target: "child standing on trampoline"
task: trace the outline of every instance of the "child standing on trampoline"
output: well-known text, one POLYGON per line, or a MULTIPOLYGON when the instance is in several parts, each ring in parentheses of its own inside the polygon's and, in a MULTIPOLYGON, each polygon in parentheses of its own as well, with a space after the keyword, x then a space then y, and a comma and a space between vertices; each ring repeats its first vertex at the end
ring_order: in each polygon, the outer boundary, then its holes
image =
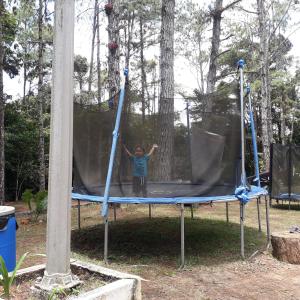
POLYGON ((154 144, 148 154, 145 153, 145 149, 142 146, 138 145, 135 147, 134 154, 133 154, 129 151, 125 145, 124 144, 124 148, 130 159, 133 165, 133 170, 132 174, 133 176, 132 183, 132 187, 133 193, 137 198, 142 193, 142 197, 147 197, 147 184, 148 166, 148 162, 150 157, 158 146, 154 144))

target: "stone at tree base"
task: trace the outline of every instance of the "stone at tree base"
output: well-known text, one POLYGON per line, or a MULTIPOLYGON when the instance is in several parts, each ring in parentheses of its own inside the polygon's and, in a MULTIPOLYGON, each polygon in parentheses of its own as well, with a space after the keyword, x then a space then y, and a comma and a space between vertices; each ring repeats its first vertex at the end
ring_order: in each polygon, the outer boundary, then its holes
POLYGON ((281 261, 288 262, 294 264, 300 264, 300 234, 298 233, 293 233, 286 232, 282 233, 273 233, 271 236, 271 240, 273 251, 272 253, 274 257, 281 261))

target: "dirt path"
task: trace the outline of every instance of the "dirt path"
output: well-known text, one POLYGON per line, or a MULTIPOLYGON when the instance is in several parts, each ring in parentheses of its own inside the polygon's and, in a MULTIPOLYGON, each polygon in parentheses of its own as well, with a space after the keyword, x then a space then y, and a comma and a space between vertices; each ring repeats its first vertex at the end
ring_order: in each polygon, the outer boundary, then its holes
POLYGON ((254 299, 273 300, 285 300, 300 299, 300 266, 283 263, 279 262, 268 255, 262 254, 251 262, 239 262, 227 264, 215 267, 196 267, 181 271, 177 271, 169 276, 155 276, 155 272, 147 271, 142 272, 145 278, 151 281, 143 282, 143 289, 144 299, 150 300, 159 299, 171 299, 173 300, 186 299, 233 300, 240 300, 245 299, 250 300, 254 299))

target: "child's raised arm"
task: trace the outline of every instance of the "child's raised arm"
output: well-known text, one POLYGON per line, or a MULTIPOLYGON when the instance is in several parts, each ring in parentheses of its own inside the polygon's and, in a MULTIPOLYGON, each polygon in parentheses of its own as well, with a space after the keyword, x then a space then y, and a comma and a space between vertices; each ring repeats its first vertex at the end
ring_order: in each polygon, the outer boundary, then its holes
POLYGON ((153 144, 152 148, 151 149, 147 155, 150 156, 152 155, 156 148, 158 148, 158 145, 157 144, 153 144))
POLYGON ((127 154, 131 157, 133 157, 133 154, 129 151, 125 145, 124 143, 123 145, 124 149, 127 154))

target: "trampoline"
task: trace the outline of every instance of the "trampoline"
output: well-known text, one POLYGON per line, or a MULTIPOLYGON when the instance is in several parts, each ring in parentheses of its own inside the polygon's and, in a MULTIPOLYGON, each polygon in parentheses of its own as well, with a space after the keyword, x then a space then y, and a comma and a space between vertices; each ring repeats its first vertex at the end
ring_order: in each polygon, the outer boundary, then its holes
MULTIPOLYGON (((151 205, 157 204, 180 205, 181 231, 181 267, 185 264, 184 245, 184 205, 207 203, 226 203, 226 213, 228 222, 228 202, 240 201, 241 247, 241 255, 244 259, 244 216, 245 204, 252 199, 257 199, 259 231, 261 229, 259 204, 261 196, 265 196, 268 240, 269 242, 269 224, 267 198, 267 191, 260 186, 256 140, 251 104, 250 88, 246 89, 249 100, 249 112, 253 142, 255 169, 255 186, 250 186, 247 182, 245 168, 245 136, 244 93, 243 84, 243 73, 244 61, 239 60, 239 84, 235 81, 222 83, 216 92, 206 95, 196 94, 187 104, 185 110, 178 110, 176 103, 168 110, 159 109, 158 112, 142 111, 132 99, 127 79, 116 100, 108 100, 109 106, 90 105, 86 106, 75 104, 74 113, 74 173, 72 198, 78 201, 78 220, 80 225, 80 201, 83 200, 102 204, 102 213, 105 225, 104 248, 104 259, 107 263, 108 251, 108 206, 118 204, 149 204, 149 216, 151 212, 151 205)), ((170 99, 160 99, 161 103, 170 99)))
POLYGON ((282 202, 287 201, 289 202, 289 209, 291 202, 298 202, 299 204, 300 198, 300 146, 290 144, 286 145, 276 144, 271 144, 271 164, 270 168, 271 172, 270 198, 278 201, 281 200, 282 202))

